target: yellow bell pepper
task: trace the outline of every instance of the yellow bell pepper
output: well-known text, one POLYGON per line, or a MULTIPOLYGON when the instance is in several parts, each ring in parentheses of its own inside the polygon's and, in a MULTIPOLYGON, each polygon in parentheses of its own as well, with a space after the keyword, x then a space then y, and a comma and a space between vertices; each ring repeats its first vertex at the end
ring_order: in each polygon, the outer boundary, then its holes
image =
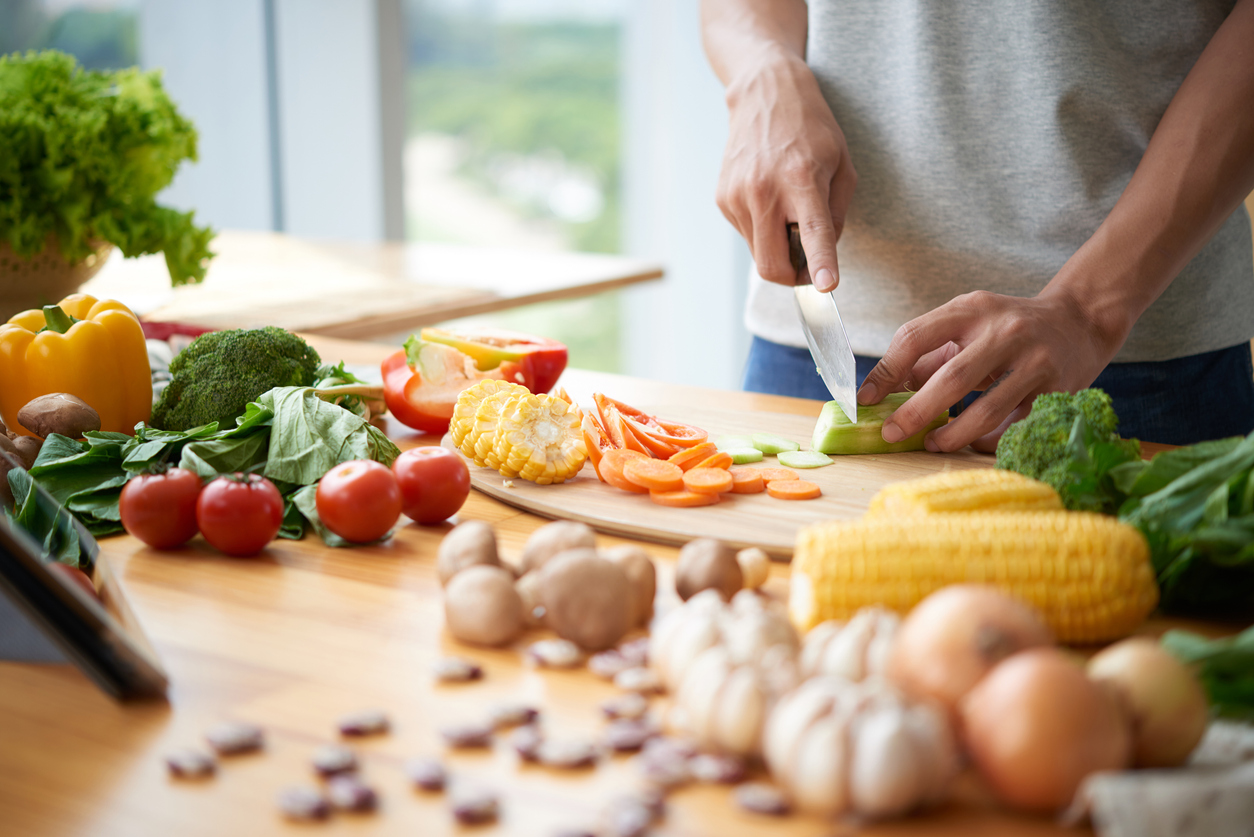
POLYGON ((0 417, 9 429, 25 435, 33 435, 19 424, 17 416, 22 406, 40 395, 62 392, 75 395, 93 407, 100 415, 102 431, 133 433, 136 423, 149 419, 152 402, 152 384, 145 340, 139 321, 127 307, 114 300, 99 300, 87 294, 77 294, 64 298, 58 305, 19 313, 0 327, 0 417))

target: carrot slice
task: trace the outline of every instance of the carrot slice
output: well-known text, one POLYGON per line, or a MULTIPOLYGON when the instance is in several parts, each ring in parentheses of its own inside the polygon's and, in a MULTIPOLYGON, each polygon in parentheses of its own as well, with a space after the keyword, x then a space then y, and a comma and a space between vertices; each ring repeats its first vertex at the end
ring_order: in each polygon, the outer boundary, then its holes
POLYGON ((623 465, 623 474, 626 479, 650 491, 666 492, 682 490, 685 483, 683 470, 679 466, 664 460, 637 458, 632 458, 623 465))
POLYGON ((703 461, 718 452, 717 446, 712 442, 701 442, 693 447, 683 450, 671 456, 669 460, 686 471, 695 467, 703 461))
POLYGON ((729 472, 733 479, 732 493, 743 494, 751 494, 760 493, 765 490, 766 484, 761 475, 759 469, 740 467, 742 468, 732 468, 729 472))
POLYGON ((683 473, 682 482, 684 487, 690 491, 701 493, 721 494, 732 491, 734 484, 733 476, 727 471, 722 469, 697 467, 683 473))
POLYGON ((765 482, 769 484, 773 481, 785 481, 798 480, 799 478, 797 474, 794 470, 786 468, 762 468, 757 470, 765 482))
POLYGON ((775 480, 767 483, 767 493, 778 499, 789 500, 805 500, 817 498, 822 494, 819 486, 813 482, 797 479, 790 480, 775 480))
POLYGON ((695 467, 725 469, 729 469, 733 463, 733 459, 731 455, 725 452, 720 451, 698 463, 695 467))
POLYGON ((624 467, 626 463, 634 459, 646 459, 645 455, 634 450, 622 449, 613 449, 605 452, 601 459, 599 473, 606 483, 620 489, 635 493, 647 493, 648 490, 627 479, 624 473, 624 467))
POLYGON ((719 502, 719 494, 706 494, 685 490, 680 491, 660 492, 650 492, 650 499, 660 505, 672 507, 694 507, 711 505, 719 502))

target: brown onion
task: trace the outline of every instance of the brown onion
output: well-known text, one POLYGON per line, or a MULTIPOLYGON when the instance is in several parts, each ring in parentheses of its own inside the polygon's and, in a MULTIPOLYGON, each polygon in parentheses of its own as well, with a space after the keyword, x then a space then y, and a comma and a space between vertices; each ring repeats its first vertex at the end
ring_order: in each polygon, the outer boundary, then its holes
POLYGON ((910 693, 940 701, 952 715, 963 696, 995 665, 1012 654, 1028 648, 1053 645, 1053 635, 1034 609, 993 587, 977 585, 950 585, 926 597, 909 614, 900 627, 888 661, 887 675, 910 693))
POLYGON ((1054 811, 1070 803, 1083 779, 1094 771, 1126 769, 1131 757, 1131 726, 1112 690, 1090 680, 1077 662, 1055 649, 1032 649, 1016 654, 998 665, 972 689, 960 705, 964 741, 977 769, 998 796, 1015 807, 1040 812, 1054 811))
POLYGON ((1134 637, 1115 644, 1098 653, 1089 661, 1087 669, 1089 678, 1111 685, 1120 696, 1132 720, 1134 765, 1138 767, 1171 767, 1183 764, 1202 738, 1209 720, 1207 698, 1196 678, 1189 669, 1156 641, 1143 637, 1134 637))

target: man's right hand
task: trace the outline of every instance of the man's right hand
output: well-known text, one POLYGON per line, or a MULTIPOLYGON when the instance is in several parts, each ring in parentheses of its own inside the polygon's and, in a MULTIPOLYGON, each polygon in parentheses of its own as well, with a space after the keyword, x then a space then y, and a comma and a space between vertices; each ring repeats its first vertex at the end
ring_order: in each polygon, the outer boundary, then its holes
POLYGON ((814 286, 821 292, 835 287, 839 278, 836 249, 857 179, 844 136, 803 57, 805 34, 804 3, 799 10, 786 8, 792 4, 764 4, 750 0, 727 1, 703 3, 706 48, 713 66, 725 84, 731 125, 716 196, 718 207, 748 243, 760 275, 770 281, 793 286, 796 276, 790 264, 786 224, 797 222, 814 286), (766 5, 777 13, 768 17, 766 5), (739 5, 739 14, 729 13, 739 5))

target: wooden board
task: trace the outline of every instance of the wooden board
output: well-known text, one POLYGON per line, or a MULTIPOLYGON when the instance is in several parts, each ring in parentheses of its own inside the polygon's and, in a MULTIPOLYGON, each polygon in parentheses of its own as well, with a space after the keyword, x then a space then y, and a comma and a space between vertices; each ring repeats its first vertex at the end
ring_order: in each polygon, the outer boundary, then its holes
MULTIPOLYGON (((872 496, 885 484, 950 469, 992 467, 995 458, 966 449, 952 454, 937 454, 924 451, 881 455, 833 457, 833 465, 797 471, 802 478, 819 484, 824 496, 810 501, 781 501, 764 493, 753 495, 727 495, 717 505, 695 508, 668 508, 655 504, 645 495, 635 495, 600 483, 590 463, 572 480, 560 485, 538 485, 519 479, 507 482, 495 471, 470 464, 473 487, 502 502, 544 517, 582 521, 601 532, 669 544, 682 544, 696 537, 718 537, 738 547, 759 546, 776 559, 789 560, 798 529, 821 520, 857 518, 865 511, 872 496)), ((662 407, 656 413, 707 429, 712 439, 722 435, 746 435, 756 432, 770 432, 798 442, 807 450, 815 420, 807 416, 688 407, 681 413, 662 407)), ((779 467, 775 457, 767 456, 762 462, 744 467, 779 467)))

